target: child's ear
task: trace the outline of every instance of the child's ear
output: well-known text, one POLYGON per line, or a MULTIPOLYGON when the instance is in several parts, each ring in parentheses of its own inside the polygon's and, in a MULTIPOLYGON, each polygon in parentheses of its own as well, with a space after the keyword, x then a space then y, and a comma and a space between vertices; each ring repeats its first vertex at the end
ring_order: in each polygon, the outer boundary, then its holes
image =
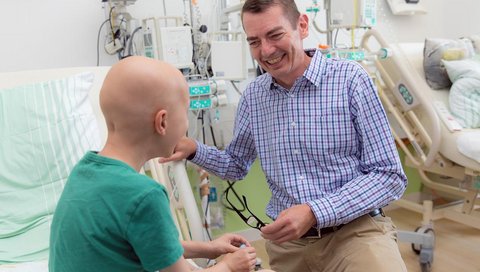
POLYGON ((161 135, 165 135, 166 134, 167 124, 167 111, 163 109, 161 110, 160 110, 155 114, 154 123, 154 127, 156 132, 161 135))

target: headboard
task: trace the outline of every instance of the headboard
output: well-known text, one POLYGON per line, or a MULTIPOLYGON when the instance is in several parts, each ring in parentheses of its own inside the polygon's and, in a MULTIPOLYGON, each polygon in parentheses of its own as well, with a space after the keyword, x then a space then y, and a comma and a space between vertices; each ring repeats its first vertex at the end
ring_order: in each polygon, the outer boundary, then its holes
POLYGON ((98 96, 103 82, 103 80, 110 68, 107 66, 101 66, 99 67, 74 67, 53 69, 35 70, 15 72, 0 73, 0 90, 2 89, 14 87, 19 85, 42 82, 50 80, 58 79, 84 72, 94 72, 94 80, 89 97, 95 114, 97 118, 103 142, 106 136, 106 128, 104 119, 99 104, 98 96))

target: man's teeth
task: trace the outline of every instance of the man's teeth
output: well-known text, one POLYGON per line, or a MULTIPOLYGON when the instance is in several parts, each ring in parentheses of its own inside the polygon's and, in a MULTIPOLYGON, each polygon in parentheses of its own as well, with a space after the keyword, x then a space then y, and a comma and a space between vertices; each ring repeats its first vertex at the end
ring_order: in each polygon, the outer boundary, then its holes
POLYGON ((267 63, 272 64, 274 64, 280 61, 281 59, 281 57, 278 57, 273 59, 267 60, 267 63))

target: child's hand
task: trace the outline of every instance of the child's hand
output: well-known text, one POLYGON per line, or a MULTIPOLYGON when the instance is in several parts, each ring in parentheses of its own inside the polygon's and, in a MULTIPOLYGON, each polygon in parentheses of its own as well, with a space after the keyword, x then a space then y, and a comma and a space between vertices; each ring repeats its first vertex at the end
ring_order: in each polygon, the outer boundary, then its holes
POLYGON ((246 272, 253 271, 255 267, 256 261, 256 255, 255 248, 251 246, 236 250, 236 252, 225 255, 222 261, 229 267, 229 271, 236 272, 246 272))
POLYGON ((214 259, 224 254, 231 253, 238 251, 240 246, 243 245, 250 246, 249 242, 246 239, 239 235, 233 234, 226 234, 210 242, 209 245, 211 249, 210 254, 208 254, 210 259, 214 259))

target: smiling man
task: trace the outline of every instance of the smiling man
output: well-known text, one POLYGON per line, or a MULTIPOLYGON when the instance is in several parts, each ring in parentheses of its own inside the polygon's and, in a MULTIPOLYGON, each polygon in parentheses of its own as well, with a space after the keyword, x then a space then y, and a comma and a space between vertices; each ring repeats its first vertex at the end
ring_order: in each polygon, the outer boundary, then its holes
POLYGON ((401 166, 385 113, 379 100, 373 83, 364 69, 356 62, 338 59, 327 59, 318 49, 303 49, 303 41, 308 35, 308 16, 300 14, 294 0, 246 0, 242 10, 242 21, 252 55, 266 73, 258 77, 247 86, 239 103, 235 124, 234 138, 223 152, 185 137, 178 145, 173 156, 160 160, 167 161, 186 158, 224 179, 239 180, 245 176, 255 159, 259 158, 272 195, 266 209, 267 215, 275 221, 261 228, 262 235, 267 241, 266 246, 272 269, 283 272, 314 271, 407 271, 400 255, 396 241, 396 229, 389 217, 385 217, 381 208, 402 196, 408 182, 401 166))

